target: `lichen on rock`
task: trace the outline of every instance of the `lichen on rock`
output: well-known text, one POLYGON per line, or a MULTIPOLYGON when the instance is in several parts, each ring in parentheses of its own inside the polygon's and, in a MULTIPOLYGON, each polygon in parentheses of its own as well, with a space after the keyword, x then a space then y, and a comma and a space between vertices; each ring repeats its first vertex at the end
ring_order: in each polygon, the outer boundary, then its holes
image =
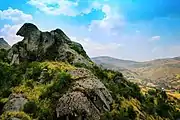
POLYGON ((9 100, 8 101, 5 105, 3 111, 20 111, 24 108, 23 107, 28 101, 23 94, 12 94, 9 96, 9 100))

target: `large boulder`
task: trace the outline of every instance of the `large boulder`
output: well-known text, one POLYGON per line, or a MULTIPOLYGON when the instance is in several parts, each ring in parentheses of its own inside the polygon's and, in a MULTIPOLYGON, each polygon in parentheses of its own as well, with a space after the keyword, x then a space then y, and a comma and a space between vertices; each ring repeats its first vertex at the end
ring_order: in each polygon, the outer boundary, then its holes
POLYGON ((24 106, 28 101, 23 94, 11 94, 9 97, 9 99, 7 103, 5 105, 3 109, 3 111, 13 111, 17 112, 22 110, 24 106))
POLYGON ((12 46, 12 47, 9 52, 8 57, 11 61, 11 64, 18 64, 19 62, 28 61, 42 61, 46 60, 61 61, 66 61, 72 64, 78 63, 82 63, 87 65, 91 65, 89 61, 90 61, 90 58, 89 58, 81 45, 81 44, 72 41, 67 37, 63 31, 59 29, 53 30, 50 32, 42 32, 34 25, 30 23, 25 23, 20 29, 17 33, 17 35, 24 37, 24 39, 16 44, 12 46))
POLYGON ((110 110, 110 105, 112 102, 112 97, 109 92, 101 81, 92 74, 89 70, 81 68, 77 68, 77 69, 70 71, 69 72, 75 80, 73 84, 69 89, 59 100, 56 109, 58 119, 59 118, 67 120, 73 119, 78 120, 85 120, 83 119, 92 120, 98 120, 100 119, 100 115, 105 112, 110 110))

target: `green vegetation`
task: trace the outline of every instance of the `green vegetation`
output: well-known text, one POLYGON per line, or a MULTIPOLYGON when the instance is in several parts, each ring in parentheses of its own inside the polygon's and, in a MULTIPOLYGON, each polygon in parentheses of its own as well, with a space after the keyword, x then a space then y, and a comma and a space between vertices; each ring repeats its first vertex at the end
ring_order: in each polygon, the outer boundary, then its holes
POLYGON ((30 101, 28 102, 24 105, 23 112, 24 110, 24 112, 29 114, 36 113, 37 109, 37 106, 35 102, 34 101, 30 101))
POLYGON ((6 112, 2 114, 1 119, 2 120, 7 120, 14 117, 14 118, 18 118, 22 120, 32 120, 30 116, 23 112, 6 112))
POLYGON ((54 104, 58 99, 68 88, 72 80, 70 75, 65 72, 65 71, 70 70, 76 68, 66 63, 60 62, 26 62, 22 63, 19 65, 9 65, 8 63, 1 59, 0 66, 0 111, 1 117, 0 117, 2 120, 6 118, 13 117, 19 118, 25 120, 31 120, 36 118, 40 120, 56 120, 55 109, 55 104, 54 104), (5 112, 2 114, 2 110, 5 104, 8 100, 8 98, 11 93, 22 94, 28 99, 28 102, 25 104, 22 112, 5 112))
POLYGON ((3 49, 0 49, 0 61, 3 62, 9 62, 7 58, 7 54, 8 54, 7 50, 3 49))
POLYGON ((22 93, 28 98, 29 102, 25 104, 23 111, 28 114, 33 118, 37 118, 40 120, 56 120, 55 109, 55 103, 69 87, 72 79, 70 75, 65 72, 65 71, 70 69, 74 69, 74 67, 65 63, 45 62, 39 63, 41 62, 33 62, 27 65, 28 70, 25 73, 25 78, 20 85, 13 88, 13 93, 22 93), (46 68, 46 73, 42 75, 42 71, 46 68), (43 83, 40 83, 41 79, 45 79, 43 83))
POLYGON ((170 101, 165 91, 160 90, 156 89, 151 89, 144 94, 142 92, 139 86, 138 85, 133 83, 126 80, 121 73, 109 70, 104 69, 104 70, 97 66, 96 65, 92 68, 87 67, 85 64, 76 64, 76 67, 83 67, 91 70, 98 78, 102 80, 102 81, 111 92, 112 97, 113 95, 114 102, 111 107, 111 111, 106 113, 102 116, 102 120, 117 120, 121 119, 126 120, 132 120, 141 118, 146 119, 152 120, 159 119, 161 120, 166 119, 173 120, 179 118, 180 112, 180 108, 179 101, 170 101))
POLYGON ((92 68, 90 68, 83 64, 76 64, 77 67, 83 67, 91 70, 98 78, 102 80, 102 81, 111 92, 112 97, 113 95, 114 102, 111 107, 111 111, 106 113, 102 116, 102 120, 120 120, 118 119, 129 120, 138 119, 140 118, 152 120, 158 119, 160 120, 167 119, 172 120, 176 119, 180 117, 180 108, 179 99, 178 101, 172 100, 170 101, 165 91, 160 90, 156 89, 157 90, 151 89, 144 94, 146 95, 143 94, 139 86, 138 85, 128 81, 124 79, 123 75, 121 73, 109 70, 103 70, 99 67, 95 66, 92 68))
POLYGON ((130 82, 125 79, 121 73, 101 68, 92 63, 93 67, 89 67, 84 64, 77 64, 73 66, 67 63, 61 62, 25 62, 18 65, 9 65, 9 64, 6 58, 6 51, 0 51, 0 109, 1 119, 4 120, 13 117, 19 118, 25 120, 30 120, 34 119, 43 120, 57 120, 55 108, 56 108, 56 104, 55 104, 58 100, 67 90, 72 84, 73 79, 70 74, 67 73, 68 70, 72 70, 78 67, 82 67, 91 70, 93 74, 101 80, 110 91, 112 96, 114 100, 111 106, 111 111, 105 113, 101 118, 103 120, 120 120, 118 119, 127 120, 142 119, 153 120, 157 119, 162 120, 166 119, 169 120, 173 120, 180 117, 180 108, 179 101, 169 97, 166 92, 156 89, 150 89, 145 92, 142 92, 142 89, 136 84, 130 82), (23 111, 17 112, 2 112, 3 107, 8 100, 10 93, 23 94, 28 101, 23 107, 23 111))
POLYGON ((84 50, 80 44, 73 42, 70 44, 70 48, 74 50, 79 54, 83 56, 87 59, 89 59, 89 58, 84 50))

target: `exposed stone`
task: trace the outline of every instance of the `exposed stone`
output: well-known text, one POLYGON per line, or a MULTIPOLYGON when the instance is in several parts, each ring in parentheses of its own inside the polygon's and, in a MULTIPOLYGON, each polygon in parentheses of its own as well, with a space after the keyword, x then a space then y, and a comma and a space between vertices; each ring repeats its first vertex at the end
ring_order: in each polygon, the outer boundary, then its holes
POLYGON ((19 111, 23 109, 23 106, 29 101, 21 94, 12 94, 9 96, 9 100, 5 105, 3 109, 3 111, 19 111))
POLYGON ((16 118, 11 118, 8 120, 20 120, 22 119, 16 118))
POLYGON ((48 70, 47 69, 43 69, 43 71, 42 71, 40 76, 39 78, 40 82, 39 80, 40 83, 44 83, 47 79, 49 76, 48 70))
POLYGON ((112 98, 109 92, 104 85, 104 84, 101 83, 100 80, 95 77, 89 70, 81 68, 78 68, 76 69, 68 72, 75 78, 72 88, 71 86, 68 91, 60 98, 56 109, 57 115, 57 117, 60 117, 67 118, 67 120, 71 118, 81 120, 87 119, 88 120, 98 120, 100 119, 100 115, 106 111, 109 111, 110 109, 110 105, 112 102, 112 98))
POLYGON ((87 55, 82 46, 78 43, 71 41, 65 34, 62 30, 58 29, 54 30, 50 32, 42 32, 34 25, 30 23, 25 23, 20 29, 17 33, 17 34, 25 38, 22 41, 17 43, 18 44, 13 45, 9 52, 8 57, 11 60, 12 64, 18 64, 19 62, 26 61, 43 61, 45 60, 66 61, 72 64, 78 63, 82 63, 91 66, 90 62, 90 58, 87 55))

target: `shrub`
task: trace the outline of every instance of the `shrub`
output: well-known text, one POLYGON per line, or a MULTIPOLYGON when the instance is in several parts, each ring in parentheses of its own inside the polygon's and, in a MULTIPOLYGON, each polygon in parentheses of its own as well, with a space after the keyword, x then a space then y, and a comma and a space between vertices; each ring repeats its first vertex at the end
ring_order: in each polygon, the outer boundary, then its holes
POLYGON ((137 115, 132 106, 129 106, 127 111, 128 113, 129 118, 132 119, 136 118, 137 116, 137 115))
POLYGON ((9 60, 7 58, 8 51, 4 49, 0 49, 0 61, 5 62, 9 62, 9 60))
POLYGON ((42 109, 41 108, 38 114, 38 120, 54 120, 53 117, 53 113, 49 110, 45 108, 42 109))
POLYGON ((37 110, 37 106, 35 102, 34 101, 30 101, 28 102, 24 105, 23 110, 25 113, 34 114, 35 114, 37 110))
POLYGON ((41 95, 41 99, 44 99, 50 97, 53 99, 54 97, 53 98, 53 93, 58 92, 58 94, 60 94, 65 93, 63 92, 67 90, 69 85, 71 82, 71 78, 70 74, 68 74, 65 72, 60 72, 58 75, 57 79, 58 77, 58 79, 53 81, 51 85, 49 86, 48 87, 45 92, 41 95))
POLYGON ((148 92, 149 95, 156 96, 157 93, 156 92, 154 89, 149 89, 148 92))
POLYGON ((34 62, 30 64, 28 64, 26 71, 26 75, 25 73, 26 77, 25 75, 26 79, 32 79, 37 81, 40 76, 40 75, 42 71, 42 69, 39 62, 34 62))

